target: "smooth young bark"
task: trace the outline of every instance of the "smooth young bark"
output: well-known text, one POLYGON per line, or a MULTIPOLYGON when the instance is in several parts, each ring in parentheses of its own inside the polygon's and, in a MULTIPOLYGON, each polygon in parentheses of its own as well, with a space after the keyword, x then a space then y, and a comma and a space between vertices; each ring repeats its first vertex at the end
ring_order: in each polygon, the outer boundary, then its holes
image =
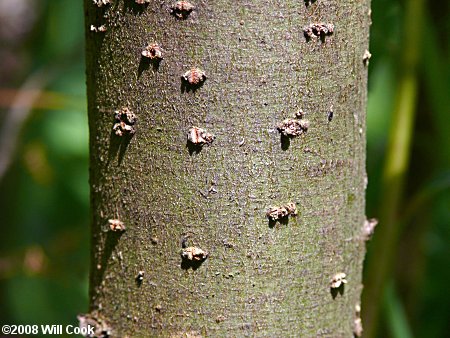
POLYGON ((297 1, 196 1, 194 11, 184 20, 170 14, 170 1, 152 1, 144 6, 131 1, 117 1, 100 8, 85 0, 87 39, 87 76, 91 155, 92 263, 90 283, 91 313, 108 324, 114 336, 144 337, 149 336, 316 336, 351 337, 354 329, 355 307, 360 302, 364 242, 361 238, 361 229, 364 222, 366 69, 362 58, 368 45, 369 1, 336 2, 319 0, 311 4, 297 1), (293 116, 301 108, 310 125, 306 133, 290 140, 282 140, 276 126, 285 119, 293 116), (136 133, 131 137, 119 137, 112 132, 115 111, 126 106, 137 115, 136 133), (213 143, 195 151, 187 145, 187 132, 193 126, 204 128, 216 136, 213 143), (270 225, 265 213, 269 207, 283 205, 296 202, 298 215, 270 225), (210 253, 207 259, 193 268, 181 259, 182 245, 198 247, 210 253), (334 24, 334 34, 306 41, 302 28, 313 23, 334 24), (192 88, 182 84, 181 76, 192 67, 202 68, 208 77, 203 86, 192 88), (164 60, 158 65, 147 62, 140 54, 147 44, 156 42, 162 47, 164 60), (330 287, 331 277, 340 272, 346 273, 348 283, 336 293, 330 287), (120 219, 127 228, 124 233, 110 231, 108 219, 120 219), (90 25, 98 27, 104 24, 107 32, 90 31, 90 25), (139 270, 145 274, 138 280, 139 270))

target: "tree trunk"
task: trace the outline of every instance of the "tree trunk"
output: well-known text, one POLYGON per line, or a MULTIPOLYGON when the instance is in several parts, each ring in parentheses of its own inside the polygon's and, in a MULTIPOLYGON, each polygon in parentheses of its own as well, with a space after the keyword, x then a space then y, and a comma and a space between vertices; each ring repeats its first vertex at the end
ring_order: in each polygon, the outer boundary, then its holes
POLYGON ((362 269, 365 247, 361 231, 365 218, 365 116, 367 71, 362 58, 368 45, 369 1, 337 2, 319 0, 310 4, 297 1, 196 1, 193 11, 171 9, 171 1, 153 1, 140 5, 131 0, 116 1, 101 7, 85 0, 87 40, 87 80, 90 135, 90 173, 92 216, 92 265, 90 279, 90 317, 99 327, 117 337, 174 336, 279 336, 288 334, 305 337, 320 336, 349 337, 353 334, 361 290, 362 269), (152 42, 161 46, 163 60, 149 59, 140 54, 152 42), (331 287, 332 277, 345 272, 348 283, 335 289, 331 287), (125 107, 135 114, 137 123, 123 115, 114 115, 125 107), (215 135, 215 140, 197 130, 191 130, 190 143, 186 136, 193 125, 215 135), (206 82, 199 71, 184 74, 195 66, 206 72, 206 82), (282 128, 283 121, 292 127, 295 135, 283 136, 291 131, 282 128), (195 145, 195 137, 206 145, 195 145), (305 30, 309 24, 321 24, 305 30))

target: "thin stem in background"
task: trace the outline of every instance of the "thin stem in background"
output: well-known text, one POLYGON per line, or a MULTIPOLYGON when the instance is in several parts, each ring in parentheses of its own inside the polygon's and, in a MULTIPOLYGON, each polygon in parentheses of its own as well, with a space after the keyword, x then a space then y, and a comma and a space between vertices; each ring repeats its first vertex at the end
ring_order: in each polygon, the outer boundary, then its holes
POLYGON ((416 110, 416 102, 418 90, 418 82, 417 67, 420 53, 423 9, 423 0, 411 0, 406 3, 405 18, 403 32, 403 48, 401 54, 399 68, 399 83, 397 92, 383 174, 382 187, 379 215, 380 222, 371 245, 366 269, 365 288, 363 295, 362 310, 364 329, 364 337, 374 338, 379 321, 379 312, 386 282, 389 277, 391 268, 395 255, 401 221, 400 223, 397 217, 401 206, 404 184, 408 169, 412 135, 416 110))

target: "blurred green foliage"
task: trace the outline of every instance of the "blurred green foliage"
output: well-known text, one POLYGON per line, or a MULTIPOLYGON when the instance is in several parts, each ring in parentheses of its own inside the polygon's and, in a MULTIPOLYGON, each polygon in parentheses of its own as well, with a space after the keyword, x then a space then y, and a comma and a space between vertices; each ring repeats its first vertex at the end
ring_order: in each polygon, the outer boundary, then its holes
MULTIPOLYGON (((379 337, 446 337, 450 331, 450 295, 445 285, 450 275, 450 211, 450 107, 448 96, 450 76, 448 53, 449 12, 447 3, 442 7, 425 1, 419 14, 411 16, 407 9, 421 4, 416 0, 393 1, 381 0, 372 0, 371 51, 374 57, 370 60, 367 129, 368 144, 367 165, 369 181, 367 196, 367 216, 378 217, 388 203, 391 191, 384 181, 387 153, 392 151, 389 140, 404 131, 398 128, 409 128, 401 124, 391 129, 396 110, 396 102, 401 96, 401 82, 408 75, 418 84, 414 96, 410 97, 415 122, 412 128, 412 140, 406 150, 411 153, 403 177, 404 181, 393 223, 387 224, 397 228, 398 232, 393 253, 389 258, 392 269, 388 275, 387 284, 381 304, 381 315, 376 324, 379 337), (410 68, 411 52, 418 49, 417 64, 410 68)), ((390 238, 377 238, 379 246, 368 245, 368 249, 374 265, 378 264, 380 253, 374 249, 385 250, 390 238)), ((364 284, 368 285, 372 282, 365 273, 364 284)), ((380 299, 365 300, 376 303, 380 299)), ((404 154, 393 154, 399 157, 404 154)))
MULTIPOLYGON (((16 19, 18 25, 29 25, 29 31, 16 37, 17 41, 4 37, 2 54, 13 53, 18 62, 9 69, 2 69, 4 75, 0 90, 13 89, 18 92, 24 88, 20 86, 34 76, 38 79, 36 87, 42 93, 33 104, 37 106, 25 107, 27 118, 17 131, 18 135, 9 169, 0 181, 2 213, 2 235, 0 239, 0 319, 2 323, 29 324, 77 324, 76 314, 87 311, 88 304, 89 214, 88 157, 88 127, 86 107, 84 56, 84 23, 82 2, 69 0, 47 1, 27 1, 7 1, 2 4, 2 10, 13 10, 17 5, 24 10, 16 19)), ((2 95, 1 118, 2 124, 14 113, 4 101, 6 95, 2 95)), ((1 21, 9 19, 1 16, 1 21)))
MULTIPOLYGON (((86 107, 84 57, 84 29, 82 1, 64 0, 2 0, 0 10, 19 4, 33 7, 19 16, 16 38, 3 33, 1 56, 4 61, 0 79, 0 122, 4 123, 11 111, 6 90, 23 91, 22 85, 34 77, 41 80, 41 94, 27 110, 26 118, 20 128, 9 168, 0 181, 3 229, 0 242, 0 323, 31 324, 76 324, 76 314, 87 311, 89 243, 88 131, 86 107)), ((446 290, 450 277, 450 151, 448 34, 450 23, 447 11, 434 4, 426 8, 422 30, 423 34, 418 72, 418 95, 415 102, 416 114, 410 160, 398 218, 402 233, 392 260, 395 268, 386 290, 378 332, 380 337, 445 337, 450 331, 450 293, 446 290)), ((367 122, 368 152, 367 162, 369 181, 367 196, 367 216, 376 217, 384 200, 381 189, 383 168, 401 67, 399 63, 404 33, 403 28, 405 1, 373 0, 369 77, 369 98, 367 122)), ((5 25, 6 16, 0 14, 0 26, 5 25)))

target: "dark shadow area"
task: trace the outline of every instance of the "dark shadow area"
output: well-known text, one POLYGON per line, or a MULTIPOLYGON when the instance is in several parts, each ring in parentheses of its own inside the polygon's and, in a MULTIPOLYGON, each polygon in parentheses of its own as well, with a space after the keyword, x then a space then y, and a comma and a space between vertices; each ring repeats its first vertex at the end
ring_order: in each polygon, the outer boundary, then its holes
POLYGON ((205 260, 199 261, 194 261, 182 258, 181 265, 180 265, 183 270, 187 270, 191 268, 191 269, 195 271, 196 270, 201 266, 204 261, 205 260))
POLYGON ((141 56, 140 61, 138 68, 138 77, 139 79, 143 72, 147 71, 150 67, 151 63, 152 63, 150 59, 143 56, 141 56))
POLYGON ((305 30, 304 29, 303 34, 306 40, 306 42, 310 42, 311 41, 313 37, 317 38, 323 43, 327 42, 326 41, 326 37, 332 35, 332 33, 327 33, 317 30, 315 27, 311 29, 313 30, 305 30))
POLYGON ((274 228, 277 222, 273 220, 269 219, 269 223, 268 224, 269 228, 274 228))
POLYGON ((134 135, 132 134, 126 134, 121 137, 122 140, 119 148, 118 161, 119 166, 122 162, 125 155, 127 149, 134 135))
POLYGON ((121 236, 122 236, 124 232, 118 232, 108 231, 106 237, 105 245, 102 251, 102 255, 100 261, 100 269, 97 269, 95 275, 95 282, 98 286, 101 281, 104 280, 104 274, 106 270, 107 265, 110 258, 114 249, 117 245, 121 236))
POLYGON ((135 280, 136 286, 139 287, 142 285, 143 281, 143 276, 139 275, 135 278, 135 280))
POLYGON ((200 153, 203 147, 203 145, 194 144, 188 140, 187 139, 186 145, 186 149, 187 147, 190 156, 194 155, 192 154, 196 154, 200 153))
POLYGON ((288 150, 290 146, 291 138, 282 134, 280 134, 280 141, 281 149, 284 151, 288 150))
POLYGON ((110 134, 110 143, 108 155, 108 165, 112 162, 117 155, 118 163, 119 166, 122 162, 124 157, 127 149, 134 135, 135 134, 125 134, 121 136, 116 135, 114 131, 112 130, 110 134))
POLYGON ((310 6, 317 1, 315 0, 304 0, 305 5, 306 7, 310 6))
POLYGON ((308 33, 307 31, 303 31, 303 34, 305 38, 306 42, 310 42, 311 41, 311 37, 308 33))
POLYGON ((286 216, 281 218, 275 221, 276 220, 269 219, 269 223, 268 224, 269 228, 274 228, 277 223, 280 223, 282 225, 288 225, 289 223, 289 215, 286 216))
POLYGON ((149 4, 150 3, 138 4, 134 1, 136 0, 125 0, 124 3, 124 11, 132 13, 134 15, 140 15, 144 13, 147 8, 149 4))
POLYGON ((334 113, 332 112, 334 111, 329 111, 327 114, 327 118, 328 122, 331 122, 333 118, 334 113))
POLYGON ((180 20, 185 20, 189 17, 192 12, 194 8, 188 8, 184 7, 180 8, 179 6, 175 5, 170 9, 170 13, 175 19, 180 20))
POLYGON ((176 19, 181 21, 182 20, 186 20, 189 16, 189 14, 177 14, 175 13, 179 13, 172 10, 171 13, 172 16, 176 19))
POLYGON ((182 77, 181 78, 181 84, 180 89, 182 93, 189 92, 191 91, 194 92, 198 89, 202 87, 205 81, 202 81, 196 84, 192 84, 187 81, 182 77))
POLYGON ((333 299, 335 299, 339 293, 342 296, 344 293, 345 285, 343 282, 340 287, 336 288, 334 288, 330 287, 330 292, 332 296, 333 299))
POLYGON ((156 58, 154 59, 153 60, 147 57, 145 57, 141 55, 141 57, 138 69, 138 79, 142 74, 142 73, 146 71, 152 66, 153 70, 153 71, 157 72, 158 71, 160 66, 161 60, 156 58))

